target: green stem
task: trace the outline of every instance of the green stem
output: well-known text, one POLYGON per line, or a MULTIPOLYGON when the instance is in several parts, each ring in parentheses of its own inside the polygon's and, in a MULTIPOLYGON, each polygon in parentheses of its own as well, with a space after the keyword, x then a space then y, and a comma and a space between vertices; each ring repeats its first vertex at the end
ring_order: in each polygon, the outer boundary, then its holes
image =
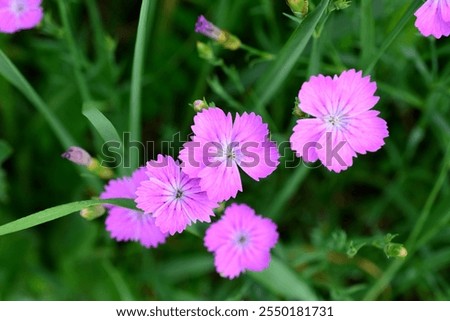
MULTIPOLYGON (((450 145, 449 143, 443 162, 440 173, 432 190, 429 195, 418 219, 405 245, 408 251, 408 257, 411 257, 416 250, 417 239, 422 231, 429 216, 432 207, 447 177, 450 166, 450 145)), ((377 280, 366 294, 363 300, 375 300, 391 281, 406 261, 406 259, 397 259, 391 263, 381 276, 377 280)))
POLYGON ((241 43, 240 48, 250 53, 251 54, 258 56, 265 60, 271 60, 275 59, 275 55, 272 54, 255 48, 241 43))
MULTIPOLYGON (((49 107, 15 66, 4 53, 0 49, 0 75, 2 75, 30 101, 47 122, 64 149, 65 148, 78 145, 74 139, 49 107)), ((90 175, 85 175, 89 173, 84 167, 76 166, 76 167, 89 184, 97 190, 101 188, 99 179, 90 175)))
POLYGON ((380 48, 376 53, 375 57, 372 58, 370 62, 365 69, 365 74, 370 74, 373 70, 378 61, 383 55, 390 46, 401 32, 413 16, 413 14, 416 10, 418 6, 422 3, 422 0, 417 0, 412 2, 408 8, 403 16, 397 24, 394 29, 385 39, 380 48))
POLYGON ((441 171, 431 192, 425 204, 420 216, 415 225, 415 226, 406 243, 407 247, 411 248, 415 247, 418 237, 422 231, 429 216, 433 205, 436 199, 438 194, 447 178, 448 172, 450 169, 450 142, 447 147, 446 155, 445 155, 442 166, 441 171))
POLYGON ((3 52, 0 48, 0 73, 26 97, 36 108, 42 115, 49 125, 64 148, 71 146, 76 145, 74 138, 68 133, 60 121, 49 107, 38 94, 16 67, 3 52))
POLYGON ((67 1, 63 0, 58 0, 58 6, 63 25, 68 46, 71 56, 72 56, 73 68, 76 82, 84 103, 91 100, 91 96, 88 88, 87 83, 82 71, 82 60, 80 52, 77 47, 70 25, 67 7, 66 6, 67 1))
MULTIPOLYGON (((154 13, 156 6, 156 0, 143 0, 140 13, 137 35, 133 60, 131 83, 130 105, 129 124, 130 136, 131 140, 141 141, 141 106, 142 84, 142 72, 144 68, 143 63, 144 65, 145 44, 152 25, 154 13)), ((139 151, 133 149, 128 151, 124 151, 124 155, 130 157, 130 172, 139 166, 139 151)))
POLYGON ((361 0, 360 17, 361 17, 360 32, 361 59, 361 65, 365 66, 370 59, 372 55, 376 50, 374 50, 375 46, 375 22, 373 12, 373 4, 372 0, 361 0))

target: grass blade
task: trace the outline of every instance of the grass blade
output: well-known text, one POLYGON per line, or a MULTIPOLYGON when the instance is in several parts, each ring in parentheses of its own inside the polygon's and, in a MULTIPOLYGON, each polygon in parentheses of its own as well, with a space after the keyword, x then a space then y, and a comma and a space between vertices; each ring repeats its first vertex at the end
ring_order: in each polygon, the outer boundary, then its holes
POLYGON ((43 116, 54 132, 64 148, 75 145, 77 145, 72 137, 47 105, 36 92, 20 72, 4 53, 0 49, 0 74, 23 94, 36 108, 43 116))
POLYGON ((308 284, 303 280, 281 261, 275 257, 273 257, 269 268, 261 272, 249 272, 250 276, 261 285, 265 287, 275 294, 285 297, 286 299, 311 301, 318 300, 317 296, 308 284))
POLYGON ((255 95, 258 99, 261 108, 265 106, 281 86, 291 72, 310 39, 321 18, 325 14, 329 4, 330 0, 323 0, 316 8, 297 28, 293 33, 285 45, 281 50, 272 64, 258 83, 255 89, 255 95))
POLYGON ((83 104, 83 114, 91 123, 97 131, 105 143, 112 141, 116 142, 121 142, 121 139, 116 129, 109 119, 99 110, 95 106, 95 102, 88 102, 83 104))
MULTIPOLYGON (((141 8, 137 33, 133 62, 131 81, 130 108, 130 116, 129 123, 130 137, 132 140, 141 141, 141 105, 142 83, 142 73, 144 69, 143 63, 144 65, 145 44, 152 25, 156 6, 156 0, 143 0, 141 8)), ((130 169, 133 170, 139 166, 139 152, 132 148, 129 152, 131 165, 130 169)))
POLYGON ((134 201, 131 199, 123 199, 119 198, 117 199, 103 199, 79 201, 56 206, 24 217, 0 226, 0 236, 20 231, 26 229, 51 221, 65 216, 91 206, 102 204, 111 204, 136 210, 134 201))
POLYGON ((392 31, 385 39, 380 48, 376 51, 376 55, 371 59, 366 68, 364 68, 366 74, 370 74, 373 70, 376 64, 380 58, 384 55, 386 51, 394 41, 404 28, 408 22, 412 19, 413 15, 417 8, 422 2, 422 0, 416 0, 410 4, 405 13, 396 26, 392 31))

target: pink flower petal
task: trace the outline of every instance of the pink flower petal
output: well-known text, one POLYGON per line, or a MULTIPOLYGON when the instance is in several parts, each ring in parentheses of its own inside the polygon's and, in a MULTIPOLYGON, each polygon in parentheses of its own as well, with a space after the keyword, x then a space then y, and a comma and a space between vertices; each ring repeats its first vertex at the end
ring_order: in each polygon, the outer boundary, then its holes
POLYGON ((427 37, 431 35, 438 39, 444 36, 450 36, 449 9, 449 5, 448 0, 428 0, 416 11, 415 16, 417 17, 415 25, 419 30, 421 34, 427 37))
POLYGON ((302 119, 298 120, 296 125, 293 129, 293 133, 290 138, 291 148, 295 151, 297 156, 302 158, 305 162, 314 162, 318 160, 317 149, 323 148, 318 142, 319 138, 325 133, 326 127, 321 119, 311 118, 313 119, 302 119))
POLYGON ((279 158, 280 156, 276 144, 268 140, 262 143, 256 143, 248 142, 241 145, 239 161, 238 162, 239 167, 248 175, 253 179, 257 181, 270 175, 275 171, 279 164, 279 158))
POLYGON ((237 193, 242 190, 242 185, 238 167, 235 162, 222 162, 204 168, 199 174, 201 189, 206 192, 209 198, 210 199, 216 202, 220 202, 236 197, 237 193))
POLYGON ((333 112, 334 108, 332 100, 332 96, 335 85, 331 77, 327 76, 320 75, 316 76, 312 76, 309 81, 304 83, 301 88, 298 96, 300 103, 299 108, 304 112, 312 116, 317 117, 321 117, 330 113, 333 112))

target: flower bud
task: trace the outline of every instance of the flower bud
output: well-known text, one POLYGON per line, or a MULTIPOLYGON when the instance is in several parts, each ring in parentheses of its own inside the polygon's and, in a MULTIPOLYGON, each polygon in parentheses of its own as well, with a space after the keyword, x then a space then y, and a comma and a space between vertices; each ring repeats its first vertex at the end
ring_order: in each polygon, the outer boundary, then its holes
POLYGON ((351 1, 343 0, 335 0, 334 3, 331 4, 331 8, 330 11, 337 10, 342 10, 348 8, 350 5, 351 1))
POLYGON ((83 209, 80 211, 80 215, 87 220, 93 220, 101 216, 105 213, 105 208, 101 205, 96 205, 83 209))
POLYGON ((114 173, 110 168, 102 166, 97 159, 93 158, 91 162, 87 167, 89 171, 93 173, 99 177, 103 179, 110 179, 114 177, 114 173))
POLYGON ((212 61, 216 60, 216 58, 212 49, 211 46, 205 43, 201 42, 197 42, 197 51, 200 58, 205 60, 208 61, 212 61))
POLYGON ((66 152, 61 155, 63 157, 76 164, 84 166, 88 166, 92 161, 92 158, 88 152, 81 148, 79 147, 73 146, 68 148, 66 152))
POLYGON ((293 13, 297 16, 301 18, 303 18, 307 15, 309 7, 309 3, 308 0, 286 0, 287 5, 288 5, 293 13))
POLYGON ((403 245, 404 244, 393 243, 389 243, 385 245, 384 250, 384 251, 388 258, 391 257, 396 257, 401 258, 406 257, 408 253, 406 249, 403 245))
POLYGON ((214 40, 220 44, 224 47, 231 50, 235 50, 239 48, 242 42, 235 36, 219 28, 206 19, 202 14, 198 19, 195 26, 195 32, 202 34, 214 40))
POLYGON ((209 107, 208 104, 205 99, 201 100, 195 100, 192 105, 195 111, 197 112, 201 111, 201 110, 209 107))

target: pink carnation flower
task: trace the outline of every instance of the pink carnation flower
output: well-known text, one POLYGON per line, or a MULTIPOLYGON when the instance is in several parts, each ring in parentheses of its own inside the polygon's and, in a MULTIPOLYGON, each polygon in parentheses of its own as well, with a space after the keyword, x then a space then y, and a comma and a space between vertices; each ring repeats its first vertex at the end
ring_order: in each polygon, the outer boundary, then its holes
POLYGON ((231 113, 226 114, 219 108, 209 108, 201 111, 194 118, 194 124, 191 128, 195 134, 190 142, 185 143, 179 157, 183 162, 183 171, 191 177, 200 177, 200 186, 202 190, 207 192, 209 198, 218 202, 227 200, 231 197, 235 197, 238 191, 242 191, 242 185, 238 166, 253 179, 257 181, 268 176, 277 168, 279 155, 276 145, 268 139, 269 132, 267 124, 263 123, 261 117, 252 113, 237 114, 233 123, 231 113))
POLYGON ((384 146, 384 140, 388 135, 387 124, 382 118, 378 117, 379 112, 371 109, 378 101, 380 97, 374 96, 376 84, 370 81, 370 76, 362 77, 362 71, 349 70, 333 77, 320 75, 311 77, 309 81, 304 83, 300 89, 298 97, 300 101, 299 108, 304 112, 316 118, 299 119, 293 130, 294 132, 290 138, 291 146, 298 156, 309 162, 320 160, 328 169, 338 173, 352 165, 352 158, 357 156, 357 153, 364 154, 368 151, 373 152, 384 146))
POLYGON ((205 192, 201 191, 199 184, 199 179, 191 179, 181 171, 179 164, 174 161, 172 157, 166 156, 158 155, 157 161, 151 161, 147 163, 147 179, 142 181, 136 192, 137 197, 136 199, 137 207, 143 210, 147 213, 151 213, 155 219, 155 224, 160 228, 162 232, 168 232, 172 235, 177 232, 182 232, 187 226, 196 221, 206 222, 210 222, 210 216, 214 216, 213 208, 217 207, 217 203, 209 200, 205 192))
POLYGON ((13 33, 25 29, 30 29, 39 24, 43 17, 43 11, 41 7, 41 0, 0 0, 0 32, 5 33, 13 33))
MULTIPOLYGON (((104 205, 109 209, 109 213, 106 219, 106 228, 110 233, 111 237, 119 241, 137 241, 147 248, 151 247, 155 247, 159 244, 165 242, 166 234, 161 232, 159 228, 155 226, 155 220, 151 214, 145 213, 111 205, 104 205)), ((134 199, 137 188, 141 182, 146 179, 145 168, 140 168, 134 172, 132 176, 111 180, 105 188, 105 190, 100 196, 101 199, 116 198, 130 198, 134 199)))
POLYGON ((206 232, 204 243, 209 252, 214 252, 214 260, 216 269, 221 276, 232 279, 238 276, 242 272, 248 270, 257 272, 268 268, 271 260, 270 249, 274 247, 278 240, 277 226, 269 219, 256 215, 254 210, 247 205, 243 204, 233 204, 226 208, 224 215, 218 222, 212 224, 206 232))
POLYGON ((427 0, 415 13, 416 18, 415 26, 419 29, 420 33, 426 37, 431 35, 438 39, 444 36, 450 36, 450 0, 427 0))

